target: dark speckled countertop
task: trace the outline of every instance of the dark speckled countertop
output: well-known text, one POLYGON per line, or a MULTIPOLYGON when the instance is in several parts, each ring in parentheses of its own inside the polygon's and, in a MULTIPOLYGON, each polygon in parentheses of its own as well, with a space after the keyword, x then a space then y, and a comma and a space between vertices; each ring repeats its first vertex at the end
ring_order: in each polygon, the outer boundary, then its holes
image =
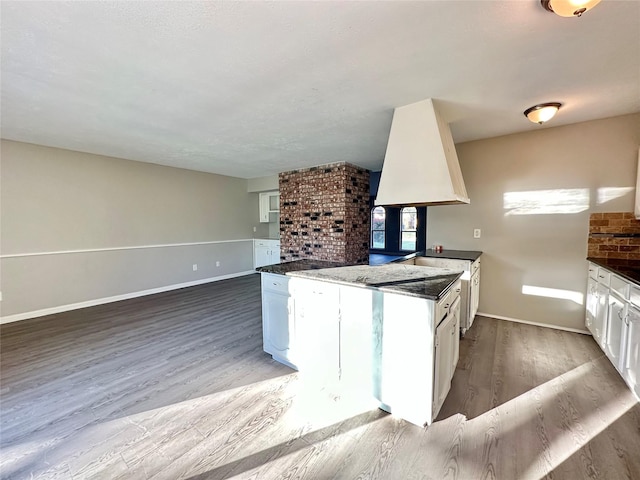
POLYGON ((396 262, 401 262, 416 257, 425 257, 438 258, 451 259, 475 261, 482 255, 482 251, 444 250, 441 252, 436 252, 428 248, 427 250, 419 251, 405 256, 393 261, 396 262))
POLYGON ((614 259, 589 257, 588 256, 587 260, 605 268, 630 281, 640 286, 640 260, 614 259))
POLYGON ((305 270, 313 270, 348 266, 349 264, 338 262, 324 261, 318 260, 302 259, 283 263, 264 266, 256 268, 257 272, 261 272, 285 275, 290 272, 305 270))
POLYGON ((408 265, 393 264, 389 264, 372 266, 368 265, 361 265, 313 270, 301 270, 288 272, 287 276, 304 278, 341 284, 376 288, 382 291, 435 300, 443 296, 462 274, 462 272, 447 269, 408 265))

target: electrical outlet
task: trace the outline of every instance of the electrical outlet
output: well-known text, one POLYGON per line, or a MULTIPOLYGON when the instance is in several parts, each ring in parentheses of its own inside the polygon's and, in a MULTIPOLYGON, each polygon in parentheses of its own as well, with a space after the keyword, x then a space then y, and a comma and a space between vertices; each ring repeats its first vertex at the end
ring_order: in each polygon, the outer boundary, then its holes
POLYGON ((257 229, 254 225, 253 230, 254 233, 257 232, 257 229))
POLYGON ((220 267, 220 261, 216 261, 216 267, 220 267))
POLYGON ((197 271, 198 270, 198 266, 197 264, 193 264, 193 271, 197 271))
POLYGON ((477 228, 473 230, 473 236, 476 240, 477 239, 481 238, 481 229, 477 228))

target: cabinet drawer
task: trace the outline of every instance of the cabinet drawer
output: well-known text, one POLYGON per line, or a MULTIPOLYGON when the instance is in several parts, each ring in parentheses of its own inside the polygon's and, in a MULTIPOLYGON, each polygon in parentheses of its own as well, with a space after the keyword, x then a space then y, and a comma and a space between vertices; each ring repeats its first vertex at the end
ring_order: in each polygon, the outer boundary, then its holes
POLYGON ((278 240, 262 239, 254 239, 254 247, 266 247, 275 249, 279 249, 280 247, 280 241, 278 240))
POLYGON ((614 274, 610 275, 610 286, 611 290, 615 291, 622 299, 627 300, 629 299, 629 295, 630 285, 627 281, 620 277, 614 274))
POLYGON ((269 291, 282 294, 289 295, 289 278, 283 275, 261 273, 261 280, 262 288, 269 291))
POLYGON ((597 278, 598 282, 604 285, 608 286, 610 285, 610 281, 611 273, 607 270, 599 266, 598 271, 598 276, 597 278))
POLYGON ((438 323, 449 313, 451 306, 455 303, 456 299, 460 296, 461 288, 461 283, 459 279, 449 290, 438 302, 436 305, 436 322, 438 323))

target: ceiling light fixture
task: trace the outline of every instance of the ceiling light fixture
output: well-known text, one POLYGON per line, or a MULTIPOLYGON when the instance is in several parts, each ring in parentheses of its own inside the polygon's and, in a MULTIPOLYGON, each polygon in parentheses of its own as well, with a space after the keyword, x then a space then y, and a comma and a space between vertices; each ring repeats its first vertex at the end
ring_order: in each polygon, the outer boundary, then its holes
POLYGON ((542 6, 547 10, 563 17, 580 17, 582 14, 591 9, 601 1, 599 0, 541 0, 542 6))
POLYGON ((557 102, 547 102, 549 103, 544 103, 533 106, 524 111, 524 115, 533 123, 543 124, 555 116, 562 104, 557 102))

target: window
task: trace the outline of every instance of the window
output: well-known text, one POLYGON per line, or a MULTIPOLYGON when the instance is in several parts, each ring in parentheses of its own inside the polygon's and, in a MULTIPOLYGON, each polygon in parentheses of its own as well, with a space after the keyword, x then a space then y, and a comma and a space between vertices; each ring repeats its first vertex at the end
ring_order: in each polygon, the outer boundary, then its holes
POLYGON ((417 211, 415 207, 406 207, 401 209, 401 250, 416 250, 416 243, 417 237, 416 233, 417 227, 417 211))
POLYGON ((371 215, 371 247, 377 249, 385 249, 385 231, 386 213, 383 207, 378 206, 373 209, 371 215))

